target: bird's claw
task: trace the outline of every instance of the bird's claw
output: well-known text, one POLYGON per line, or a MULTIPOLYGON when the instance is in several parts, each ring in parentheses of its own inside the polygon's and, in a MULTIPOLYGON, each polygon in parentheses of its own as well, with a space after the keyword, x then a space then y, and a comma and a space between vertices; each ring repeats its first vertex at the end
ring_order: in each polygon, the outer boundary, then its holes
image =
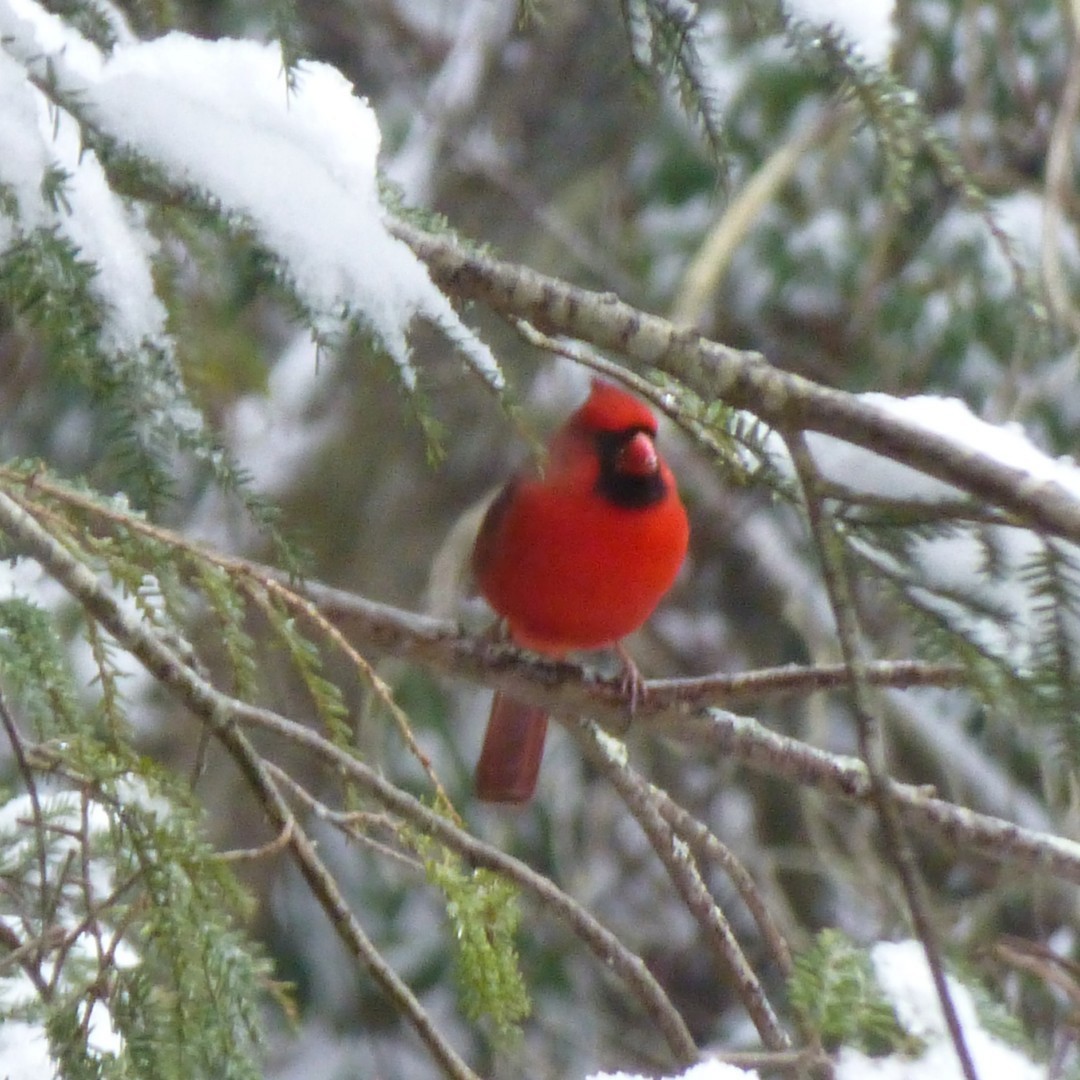
POLYGON ((623 695, 628 699, 629 710, 632 717, 638 705, 644 703, 647 696, 647 690, 645 681, 633 659, 620 643, 616 643, 615 650, 623 667, 623 671, 620 681, 620 689, 623 695))

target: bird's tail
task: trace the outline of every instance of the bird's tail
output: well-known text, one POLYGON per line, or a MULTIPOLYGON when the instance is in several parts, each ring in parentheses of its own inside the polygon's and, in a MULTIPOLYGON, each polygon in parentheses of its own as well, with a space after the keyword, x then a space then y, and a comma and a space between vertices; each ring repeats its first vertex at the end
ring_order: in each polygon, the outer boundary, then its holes
POLYGON ((481 753, 475 770, 475 788, 478 798, 484 801, 504 803, 523 803, 528 801, 534 792, 543 753, 549 715, 540 707, 526 705, 497 691, 494 698, 481 753))

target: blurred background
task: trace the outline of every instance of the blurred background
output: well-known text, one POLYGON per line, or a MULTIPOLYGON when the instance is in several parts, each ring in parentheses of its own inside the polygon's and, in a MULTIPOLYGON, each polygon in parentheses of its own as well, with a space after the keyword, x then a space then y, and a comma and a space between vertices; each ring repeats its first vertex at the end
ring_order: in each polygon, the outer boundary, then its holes
MULTIPOLYGON (((834 78, 777 29, 771 4, 700 3, 709 108, 722 118, 722 160, 661 62, 651 71, 634 64, 623 6, 612 0, 321 0, 289 11, 292 48, 338 67, 377 110, 388 196, 444 215, 454 230, 499 255, 695 326, 722 343, 762 351, 773 365, 846 390, 958 395, 989 420, 1019 419, 1053 454, 1076 446, 1077 190, 1073 160, 1048 168, 1056 138, 1075 148, 1075 125, 1056 135, 1078 44, 1064 4, 1033 0, 898 0, 890 69, 918 95, 945 144, 987 194, 994 221, 1046 295, 1046 336, 1026 339, 1027 306, 999 240, 924 149, 897 178, 889 136, 844 106, 834 78)), ((357 340, 339 352, 317 351, 251 249, 208 229, 171 251, 161 270, 189 385, 256 487, 284 508, 283 528, 310 552, 310 576, 380 601, 422 610, 431 566, 455 521, 525 458, 527 447, 498 404, 437 335, 419 326, 412 340, 425 403, 440 427, 434 439, 422 429, 388 362, 357 340)), ((518 813, 476 806, 469 785, 490 695, 394 661, 380 665, 454 800, 476 831, 554 878, 649 962, 701 1040, 736 1048, 757 1038, 638 829, 560 731, 552 732, 536 799, 518 813)), ((671 596, 629 647, 646 676, 675 676, 835 659, 831 619, 799 517, 737 476, 723 476, 672 428, 660 435, 692 516, 692 554, 671 596)), ((441 900, 406 867, 326 833, 319 837, 366 931, 485 1076, 573 1077, 613 1060, 649 1069, 651 1036, 627 998, 563 928, 527 901, 518 946, 535 1007, 522 1041, 505 1046, 459 1016, 441 900)), ((794 944, 827 925, 864 939, 904 932, 902 907, 880 855, 873 816, 707 756, 636 736, 631 760, 702 819, 747 865, 794 944)), ((435 1067, 340 946, 330 925, 284 859, 241 867, 259 900, 254 930, 297 993, 301 1027, 272 1048, 268 1077, 428 1077, 435 1067)), ((1028 753, 961 694, 924 691, 890 698, 895 771, 984 809, 1039 827, 1056 827, 1028 753)), ((43 456, 111 491, 107 438, 84 391, 34 342, 11 331, 0 308, 0 442, 4 455, 43 456)), ((928 847, 920 850, 940 918, 971 957, 1002 933, 1035 935, 1072 949, 1072 897, 1063 890, 928 847)), ((585 396, 588 374, 538 351, 489 311, 465 312, 500 358, 535 433, 544 435, 585 396)), ((128 15, 147 36, 174 26, 202 35, 271 37, 286 23, 280 6, 241 0, 139 0, 128 15)), ((228 552, 272 557, 246 518, 193 472, 166 512, 171 524, 228 552)), ((199 785, 217 844, 249 848, 264 831, 231 766, 211 756, 199 785)), ((850 718, 837 700, 817 696, 753 710, 769 726, 837 751, 854 748, 850 718)), ((358 692, 351 702, 363 745, 389 778, 420 792, 423 777, 381 712, 358 692)), ((185 770, 197 756, 197 730, 151 693, 145 704, 147 750, 185 770)), ((710 881, 768 986, 778 978, 724 878, 710 881)), ((1033 1030, 1048 1037, 1060 1020, 1059 1002, 1011 987, 1033 1030)), ((307 697, 286 679, 264 690, 287 715, 304 716, 307 697)), ((878 626, 884 655, 906 656, 912 644, 892 625, 878 626)), ((283 763, 317 792, 323 780, 308 761, 283 763)))

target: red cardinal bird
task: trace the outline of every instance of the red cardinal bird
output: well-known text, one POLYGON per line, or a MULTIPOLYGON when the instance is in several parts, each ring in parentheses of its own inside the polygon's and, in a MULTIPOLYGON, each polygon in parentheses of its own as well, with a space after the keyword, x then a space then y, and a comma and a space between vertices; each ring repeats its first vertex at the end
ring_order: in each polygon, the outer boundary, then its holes
MULTIPOLYGON (((670 471, 655 449, 656 419, 644 404, 613 384, 594 380, 589 398, 553 437, 542 473, 531 467, 514 476, 489 508, 477 535, 471 566, 481 593, 504 622, 514 643, 558 659, 569 652, 616 646, 625 664, 632 695, 637 694, 640 677, 618 642, 644 623, 675 578, 687 551, 689 526, 670 471)), ((496 693, 475 778, 477 796, 485 801, 522 803, 534 792, 549 719, 544 711, 496 693)))

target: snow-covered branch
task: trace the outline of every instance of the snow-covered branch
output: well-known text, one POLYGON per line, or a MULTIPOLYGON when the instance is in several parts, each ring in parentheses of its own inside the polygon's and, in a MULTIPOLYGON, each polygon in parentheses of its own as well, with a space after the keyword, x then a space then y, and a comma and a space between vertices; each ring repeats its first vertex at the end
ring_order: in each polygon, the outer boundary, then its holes
POLYGON ((527 268, 462 248, 450 239, 426 233, 398 220, 390 228, 427 264, 434 281, 451 296, 484 302, 506 317, 526 319, 545 332, 580 339, 623 356, 635 364, 663 371, 684 382, 707 402, 719 401, 749 412, 779 431, 803 431, 832 437, 909 467, 1009 513, 1019 523, 1080 543, 1080 479, 1071 464, 1055 462, 1031 448, 1017 464, 1017 442, 999 428, 976 419, 960 402, 951 403, 949 419, 919 416, 927 410, 925 402, 843 393, 771 366, 760 354, 733 349, 623 303, 614 294, 593 292, 527 268), (966 439, 949 433, 960 424, 966 439))

